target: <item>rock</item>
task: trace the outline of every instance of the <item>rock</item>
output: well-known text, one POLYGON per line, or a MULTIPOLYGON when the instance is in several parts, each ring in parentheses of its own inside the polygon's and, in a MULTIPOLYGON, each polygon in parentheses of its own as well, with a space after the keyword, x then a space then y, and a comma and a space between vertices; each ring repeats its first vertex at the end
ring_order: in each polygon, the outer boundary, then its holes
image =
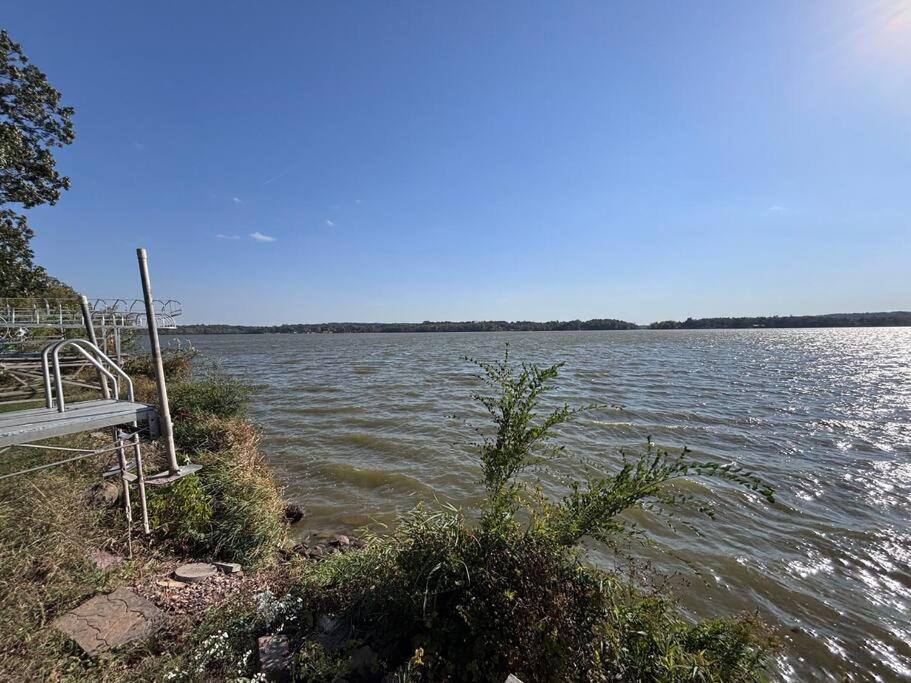
POLYGON ((120 486, 116 483, 112 481, 100 483, 95 484, 88 490, 87 495, 88 500, 92 505, 100 507, 110 507, 116 503, 120 495, 120 486))
POLYGON ((325 554, 325 550, 324 546, 320 545, 316 545, 308 548, 306 553, 309 558, 315 560, 322 559, 325 554))
POLYGON ((117 566, 123 562, 123 557, 111 553, 101 549, 95 549, 89 552, 89 558, 95 568, 100 571, 106 571, 110 568, 117 566))
POLYGON ((339 534, 335 536, 329 541, 329 545, 333 547, 340 548, 347 548, 352 544, 348 536, 339 534))
POLYGON ((238 573, 242 571, 242 567, 239 563, 225 562, 214 562, 213 564, 219 572, 220 571, 226 574, 233 574, 238 573))
POLYGON ((290 672, 291 658, 289 640, 285 635, 271 635, 258 638, 260 669, 268 681, 287 682, 291 680, 290 672))
POLYGON ((316 633, 313 639, 321 645, 327 652, 332 653, 338 652, 344 649, 348 641, 348 629, 341 619, 327 615, 320 615, 316 621, 316 633))
POLYGON ((519 678, 512 674, 510 674, 507 678, 505 682, 506 683, 523 683, 519 678))
POLYGON ((364 645, 352 651, 349 657, 349 664, 351 672, 358 678, 366 678, 373 674, 377 673, 379 666, 379 662, 377 656, 370 646, 364 645))
POLYGON ((127 589, 119 588, 110 594, 96 596, 56 620, 52 625, 70 637, 89 655, 93 656, 123 644, 148 637, 155 629, 160 612, 151 602, 127 589))
POLYGON ((289 524, 293 524, 301 520, 305 513, 304 509, 299 505, 294 503, 288 503, 285 507, 283 514, 284 521, 289 524))
POLYGON ((217 574, 218 570, 215 565, 207 563, 189 563, 181 566, 174 570, 174 578, 185 583, 196 583, 201 582, 217 574))

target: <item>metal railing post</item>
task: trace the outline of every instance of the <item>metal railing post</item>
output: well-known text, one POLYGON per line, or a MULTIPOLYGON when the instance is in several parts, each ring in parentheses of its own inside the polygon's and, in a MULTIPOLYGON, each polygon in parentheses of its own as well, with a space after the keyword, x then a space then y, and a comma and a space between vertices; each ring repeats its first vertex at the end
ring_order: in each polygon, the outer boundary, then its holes
MULTIPOLYGON (((91 313, 86 295, 80 295, 80 305, 89 342, 93 345, 97 347, 97 340, 92 320, 91 313)), ((98 375, 101 386, 103 398, 107 399, 110 397, 107 381, 103 374, 99 372, 98 375)))
POLYGON ((170 475, 177 475, 180 470, 177 462, 173 431, 167 392, 166 382, 154 308, 154 304, 148 270, 148 259, 146 250, 142 248, 137 248, 137 255, 142 283, 153 364, 155 368, 156 378, 159 400, 159 412, 162 435, 164 439, 168 457, 170 475))

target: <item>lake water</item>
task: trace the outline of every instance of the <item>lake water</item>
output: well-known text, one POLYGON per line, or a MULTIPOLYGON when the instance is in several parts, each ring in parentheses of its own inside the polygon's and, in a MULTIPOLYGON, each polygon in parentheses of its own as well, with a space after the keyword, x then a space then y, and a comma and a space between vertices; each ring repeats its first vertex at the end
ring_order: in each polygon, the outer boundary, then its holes
MULTIPOLYGON (((589 459, 609 471, 621 460, 617 449, 640 447, 649 435, 659 446, 692 448, 694 457, 741 463, 775 486, 775 505, 734 487, 690 487, 716 504, 717 520, 681 510, 670 529, 664 520, 636 515, 657 545, 638 551, 664 571, 677 573, 673 584, 684 607, 696 616, 718 615, 756 609, 779 629, 787 650, 779 675, 792 680, 843 678, 901 680, 911 675, 911 328, 867 329, 334 335, 194 336, 190 340, 227 371, 258 387, 252 411, 263 432, 264 447, 290 497, 309 511, 302 528, 315 534, 354 530, 366 524, 388 523, 418 501, 436 498, 465 507, 478 499, 479 467, 468 443, 472 436, 459 419, 479 416, 469 396, 475 385, 465 355, 494 361, 509 341, 514 359, 545 363, 566 361, 554 399, 575 404, 598 403, 622 406, 590 412, 560 434, 569 456, 589 459)), ((581 467, 568 457, 551 477, 571 474, 581 467)), ((591 561, 608 564, 613 560, 602 548, 592 547, 591 561)))

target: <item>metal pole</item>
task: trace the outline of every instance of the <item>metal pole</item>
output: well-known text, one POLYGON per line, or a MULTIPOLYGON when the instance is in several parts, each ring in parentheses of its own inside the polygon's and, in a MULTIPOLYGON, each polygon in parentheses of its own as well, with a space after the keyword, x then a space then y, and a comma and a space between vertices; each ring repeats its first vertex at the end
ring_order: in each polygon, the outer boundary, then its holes
POLYGON ((150 535, 150 528, 146 501, 145 480, 140 445, 139 433, 135 432, 132 439, 136 469, 139 495, 142 515, 143 529, 146 536, 150 535))
POLYGON ((117 360, 118 365, 122 365, 123 363, 121 345, 121 338, 120 327, 115 324, 113 328, 114 344, 114 348, 117 360))
POLYGON ((138 248, 137 255, 142 283, 153 364, 155 368, 156 378, 159 400, 159 408, 161 431, 164 438, 169 462, 169 473, 174 476, 179 474, 179 468, 176 457, 176 449, 174 441, 173 430, 169 407, 166 383, 153 300, 148 270, 148 258, 145 248, 138 248))
POLYGON ((123 439, 118 439, 116 442, 121 477, 124 506, 126 520, 127 534, 128 557, 132 560, 132 514, 128 480, 127 479, 127 467, 123 443, 123 439))
MULTIPOLYGON (((97 340, 96 335, 92 321, 91 314, 86 295, 80 296, 80 305, 89 343, 90 341, 92 345, 97 347, 97 340)), ((110 398, 109 388, 105 377, 100 371, 98 374, 103 396, 106 400, 110 398)))

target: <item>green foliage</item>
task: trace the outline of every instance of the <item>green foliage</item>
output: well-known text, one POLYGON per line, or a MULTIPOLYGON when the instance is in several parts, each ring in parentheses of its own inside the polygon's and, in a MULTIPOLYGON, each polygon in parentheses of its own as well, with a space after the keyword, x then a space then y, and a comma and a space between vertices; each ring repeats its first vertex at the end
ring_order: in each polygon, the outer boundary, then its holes
POLYGON ((349 662, 347 657, 334 656, 327 653, 321 644, 312 641, 304 643, 294 656, 294 680, 309 683, 333 683, 344 679, 349 672, 349 662))
MULTIPOLYGON (((544 516, 537 518, 538 529, 566 545, 573 545, 586 536, 603 541, 626 528, 625 521, 618 515, 632 507, 643 506, 654 512, 659 511, 661 505, 672 506, 689 502, 693 498, 668 487, 674 480, 690 476, 711 477, 743 486, 762 495, 771 503, 774 499, 771 488, 752 473, 745 472, 737 465, 687 460, 688 448, 676 457, 661 449, 657 449, 649 442, 646 454, 640 457, 634 462, 625 462, 620 471, 610 477, 593 476, 582 482, 571 482, 569 493, 556 505, 543 504, 544 516)), ((699 507, 703 511, 711 514, 711 507, 699 507)))
POLYGON ((494 390, 492 394, 473 393, 473 398, 483 405, 494 423, 495 429, 493 435, 477 429, 482 438, 479 448, 485 486, 488 494, 483 523, 494 528, 515 523, 514 516, 520 505, 524 486, 516 478, 522 471, 560 453, 563 447, 550 445, 553 428, 567 421, 574 412, 565 405, 550 412, 536 423, 535 409, 541 396, 551 388, 550 381, 556 378, 562 363, 542 369, 535 365, 523 363, 515 374, 509 360, 509 348, 507 344, 503 361, 490 363, 469 358, 465 358, 483 371, 476 377, 494 390))
POLYGON ((185 479, 193 482, 191 491, 176 490, 176 499, 161 511, 160 519, 181 519, 180 504, 198 512, 186 520, 157 525, 166 538, 176 546, 203 554, 248 565, 268 564, 287 537, 287 530, 281 519, 283 505, 278 488, 258 449, 258 437, 252 425, 235 416, 243 412, 248 391, 241 383, 221 375, 211 375, 199 381, 182 382, 173 386, 174 440, 181 454, 190 455, 203 467, 195 476, 185 479))
POLYGON ((280 519, 284 505, 274 480, 257 448, 252 429, 247 425, 226 425, 226 429, 242 429, 243 435, 234 435, 235 443, 229 450, 206 454, 198 459, 204 466, 199 475, 203 486, 213 506, 212 524, 205 540, 208 551, 218 557, 248 565, 268 564, 287 537, 287 529, 280 519))
POLYGON ((594 472, 584 481, 569 482, 570 492, 559 501, 550 501, 519 478, 527 469, 564 453, 563 447, 552 443, 555 428, 564 424, 581 412, 596 407, 588 406, 572 409, 564 405, 539 416, 537 411, 544 395, 552 389, 562 363, 543 368, 533 364, 510 365, 508 344, 503 359, 493 364, 467 358, 484 372, 477 377, 494 390, 491 394, 472 394, 492 418, 494 430, 475 429, 483 439, 478 446, 487 496, 483 509, 482 526, 491 529, 518 529, 520 511, 529 521, 529 531, 546 535, 567 546, 574 545, 586 536, 603 540, 625 527, 619 513, 641 505, 657 512, 661 505, 677 505, 690 502, 693 498, 671 488, 674 481, 686 477, 714 478, 746 487, 773 502, 772 490, 760 478, 736 465, 694 461, 688 458, 688 448, 676 457, 661 449, 655 450, 649 439, 647 452, 633 462, 626 461, 618 473, 610 475, 594 472))
POLYGON ((175 436, 181 435, 177 442, 183 447, 188 434, 207 435, 206 444, 216 448, 199 450, 196 459, 203 467, 197 474, 183 479, 171 486, 153 490, 149 496, 150 519, 155 532, 168 543, 182 551, 238 562, 248 566, 267 564, 286 539, 287 530, 281 520, 283 505, 276 484, 257 449, 255 431, 243 421, 228 421, 210 416, 186 419, 175 425, 175 436))
POLYGON ((168 389, 171 411, 175 422, 187 418, 197 418, 203 415, 209 415, 224 419, 239 417, 244 413, 249 397, 249 388, 237 379, 221 374, 214 373, 197 380, 177 383, 168 389))
POLYGON ((181 453, 196 455, 208 452, 218 452, 228 450, 234 445, 233 432, 225 427, 225 421, 217 417, 205 415, 191 415, 181 417, 173 424, 173 429, 176 447, 181 453))
POLYGON ((393 535, 371 539, 366 549, 329 557, 309 570, 300 589, 308 608, 336 612, 357 636, 367 639, 392 671, 408 668, 410 681, 499 681, 512 671, 524 680, 557 681, 660 680, 759 681, 772 644, 755 620, 743 618, 691 624, 680 616, 673 602, 661 595, 644 593, 617 577, 581 564, 578 553, 551 538, 537 534, 469 527, 456 510, 429 513, 420 508, 408 514, 393 535), (414 651, 421 651, 420 664, 414 663, 414 651))
POLYGON ((165 487, 148 487, 147 492, 147 501, 150 523, 153 529, 167 539, 185 553, 204 545, 210 531, 213 510, 211 497, 204 488, 198 475, 191 475, 165 487))
MULTIPOLYGON (((193 361, 198 355, 198 350, 191 345, 185 346, 169 347, 162 350, 163 367, 166 379, 170 382, 185 382, 191 378, 193 361)), ((125 372, 132 377, 144 377, 151 380, 156 380, 155 368, 150 353, 141 352, 129 358, 124 365, 125 372)))
POLYGON ((60 285, 34 264, 30 243, 33 233, 24 216, 7 207, 11 204, 19 204, 24 208, 57 203, 61 190, 69 189, 69 179, 57 172, 51 150, 71 143, 74 137, 72 122, 73 108, 61 106, 59 92, 52 87, 45 76, 23 53, 20 45, 12 40, 5 30, 0 30, 0 296, 13 297, 41 295, 60 285))
POLYGON ((762 681, 770 653, 777 645, 765 626, 754 615, 744 615, 731 619, 713 619, 692 624, 681 618, 673 602, 661 594, 644 594, 612 577, 606 577, 604 584, 604 609, 608 617, 601 622, 596 631, 596 657, 603 671, 609 671, 615 680, 651 682, 694 681, 762 681))

